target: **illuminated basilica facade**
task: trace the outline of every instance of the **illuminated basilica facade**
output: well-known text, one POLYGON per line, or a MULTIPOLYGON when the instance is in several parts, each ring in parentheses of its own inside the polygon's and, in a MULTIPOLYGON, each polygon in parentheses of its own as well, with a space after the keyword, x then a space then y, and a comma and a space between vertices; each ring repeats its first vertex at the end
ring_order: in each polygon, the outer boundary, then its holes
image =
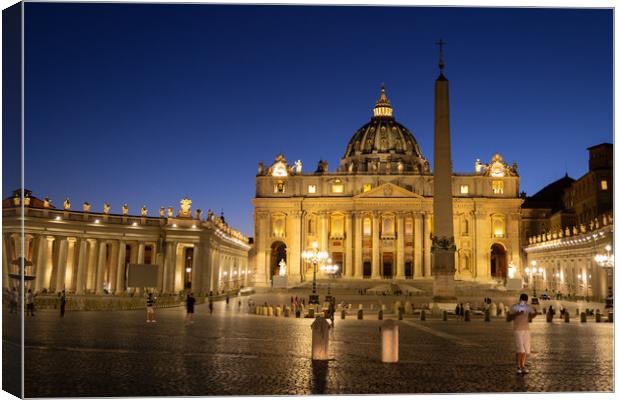
MULTIPOLYGON (((342 280, 365 279, 427 279, 431 277, 431 243, 433 212, 433 176, 428 163, 411 132, 395 120, 392 107, 383 88, 370 121, 355 132, 347 146, 336 171, 330 172, 326 161, 319 161, 315 172, 302 172, 302 161, 289 163, 283 155, 278 155, 270 166, 259 163, 256 184, 254 222, 256 286, 270 286, 274 276, 280 275, 281 266, 289 284, 312 280, 313 266, 302 259, 302 252, 316 243, 320 249, 328 252, 334 265, 338 265, 337 277, 342 280)), ((523 201, 519 196, 519 180, 516 164, 507 165, 499 154, 495 154, 487 165, 476 160, 472 173, 454 173, 452 183, 454 200, 455 254, 455 279, 483 282, 505 281, 511 264, 520 270, 520 208, 523 201)), ((327 273, 319 269, 318 277, 327 273)))

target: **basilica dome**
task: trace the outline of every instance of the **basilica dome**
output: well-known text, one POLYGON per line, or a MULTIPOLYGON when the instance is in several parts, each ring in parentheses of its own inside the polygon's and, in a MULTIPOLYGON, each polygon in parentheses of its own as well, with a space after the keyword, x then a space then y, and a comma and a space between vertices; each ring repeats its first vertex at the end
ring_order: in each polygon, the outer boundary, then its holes
POLYGON ((344 156, 340 161, 339 172, 400 173, 407 172, 430 173, 428 162, 422 155, 418 144, 410 131, 393 118, 393 110, 389 101, 386 96, 384 87, 382 87, 380 97, 373 110, 373 116, 370 121, 357 130, 349 142, 346 149, 344 156))

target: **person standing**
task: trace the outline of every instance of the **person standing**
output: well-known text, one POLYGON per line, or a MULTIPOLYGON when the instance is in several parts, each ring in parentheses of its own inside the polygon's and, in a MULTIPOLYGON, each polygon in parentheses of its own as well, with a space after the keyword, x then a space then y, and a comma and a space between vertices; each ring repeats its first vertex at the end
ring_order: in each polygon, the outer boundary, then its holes
POLYGON ((230 304, 229 303, 229 295, 227 294, 225 299, 226 301, 226 305, 230 304))
POLYGON ((526 374, 529 372, 525 366, 528 354, 530 354, 531 348, 531 337, 529 327, 529 322, 539 313, 528 304, 528 296, 526 293, 522 293, 519 299, 519 303, 515 304, 510 308, 509 317, 513 322, 513 328, 516 345, 517 374, 526 374))
POLYGON ((64 317, 65 312, 66 300, 66 295, 64 289, 60 294, 59 302, 60 314, 61 317, 64 317))
POLYGON ((460 320, 460 315, 461 309, 459 304, 457 303, 455 310, 455 313, 457 321, 460 320))
POLYGON ((189 293, 187 296, 186 301, 186 325, 193 324, 193 318, 195 301, 196 301, 194 297, 193 298, 193 293, 189 293))
POLYGON ((34 297, 31 289, 28 289, 28 291, 26 295, 26 315, 34 316, 34 297))
POLYGON ((213 312, 213 301, 211 297, 209 297, 209 311, 211 315, 213 312))
POLYGON ((150 294, 149 292, 146 303, 147 311, 147 323, 151 322, 155 323, 156 321, 154 317, 154 302, 155 300, 151 292, 150 294))

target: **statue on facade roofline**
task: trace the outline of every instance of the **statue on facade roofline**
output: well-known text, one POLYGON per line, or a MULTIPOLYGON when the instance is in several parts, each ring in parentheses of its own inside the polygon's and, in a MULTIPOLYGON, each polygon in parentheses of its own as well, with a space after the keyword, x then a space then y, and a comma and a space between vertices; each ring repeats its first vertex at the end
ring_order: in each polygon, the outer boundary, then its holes
POLYGON ((295 174, 301 174, 302 172, 302 164, 301 160, 296 160, 294 164, 294 170, 295 174))
POLYGON ((258 175, 262 175, 264 172, 264 165, 262 161, 261 160, 258 164, 258 175))
POLYGON ((71 205, 71 204, 68 198, 66 198, 63 203, 63 207, 65 210, 69 210, 71 205))
POLYGON ((141 208, 141 216, 145 217, 146 216, 148 211, 145 205, 144 204, 141 208))
POLYGON ((105 214, 109 214, 110 210, 110 204, 106 202, 105 204, 104 202, 103 209, 103 213, 105 214))
POLYGON ((46 208, 50 208, 50 202, 49 197, 46 196, 44 199, 43 203, 43 207, 46 208))
POLYGON ((196 209, 196 219, 201 220, 202 214, 202 210, 200 209, 196 209))
POLYGON ((90 207, 91 207, 89 203, 88 202, 84 202, 83 205, 83 212, 87 213, 90 212, 90 207))
POLYGON ((123 203, 122 210, 122 214, 124 215, 128 215, 128 206, 126 202, 124 205, 123 203))
POLYGON ((184 217, 188 217, 191 216, 191 206, 192 202, 189 198, 185 197, 180 201, 180 216, 184 217))
POLYGON ((207 220, 212 221, 213 219, 213 213, 211 209, 208 209, 207 216, 207 220))
POLYGON ((172 207, 168 207, 167 211, 168 215, 169 218, 173 217, 173 209, 172 207))
POLYGON ((165 207, 160 207, 159 212, 159 214, 160 218, 164 218, 165 216, 165 207))

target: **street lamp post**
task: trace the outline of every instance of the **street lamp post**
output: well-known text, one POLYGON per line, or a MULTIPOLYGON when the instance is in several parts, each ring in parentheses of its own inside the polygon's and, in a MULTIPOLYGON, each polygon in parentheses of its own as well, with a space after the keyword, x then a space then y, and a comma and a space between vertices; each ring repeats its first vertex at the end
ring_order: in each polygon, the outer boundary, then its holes
POLYGON ((312 293, 309 298, 309 304, 319 304, 319 297, 316 291, 316 277, 317 267, 319 263, 324 261, 328 259, 328 253, 325 251, 319 251, 317 242, 313 242, 311 248, 302 252, 302 256, 306 262, 312 263, 313 267, 313 280, 312 293))
POLYGON ((605 308, 613 308, 613 278, 614 256, 611 252, 612 248, 611 245, 606 245, 605 248, 606 254, 597 254, 594 258, 598 265, 605 269, 607 273, 608 287, 608 295, 605 302, 606 303, 605 308))

